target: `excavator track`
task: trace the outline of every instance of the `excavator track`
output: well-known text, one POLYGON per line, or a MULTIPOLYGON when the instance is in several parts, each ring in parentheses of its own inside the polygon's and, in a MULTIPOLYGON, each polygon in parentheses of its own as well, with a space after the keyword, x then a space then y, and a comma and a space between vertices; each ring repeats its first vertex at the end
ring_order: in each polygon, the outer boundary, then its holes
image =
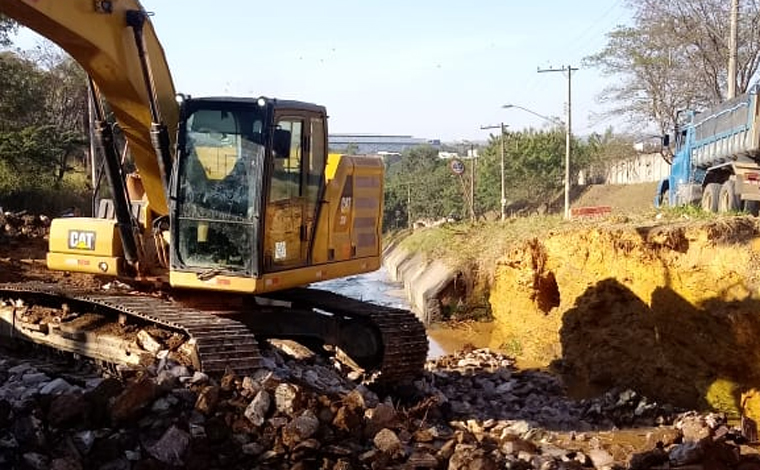
MULTIPOLYGON (((148 296, 125 294, 118 295, 64 289, 54 284, 25 283, 21 284, 0 284, 0 299, 12 302, 20 300, 28 304, 59 308, 64 305, 80 311, 89 311, 117 316, 124 315, 184 333, 195 346, 192 361, 195 367, 210 375, 222 375, 228 367, 240 375, 252 374, 260 366, 261 358, 255 337, 243 324, 224 316, 239 313, 234 311, 205 311, 184 307, 172 302, 148 296)), ((29 340, 42 344, 49 344, 42 335, 24 335, 29 340)), ((17 327, 15 331, 23 333, 17 327)))
MULTIPOLYGON (((12 302, 21 300, 26 304, 61 309, 65 305, 72 310, 105 314, 113 318, 123 315, 183 333, 195 347, 191 358, 194 367, 210 375, 222 375, 228 367, 240 375, 250 375, 260 366, 261 358, 254 333, 260 333, 259 329, 245 320, 258 317, 258 322, 271 323, 277 316, 290 322, 289 311, 328 313, 330 317, 372 333, 377 350, 371 366, 366 370, 368 382, 384 384, 397 383, 415 377, 423 370, 428 351, 428 342, 424 326, 411 311, 373 304, 318 289, 302 288, 269 294, 267 298, 289 302, 293 307, 247 310, 201 310, 185 307, 180 303, 138 294, 111 294, 66 288, 53 284, 24 283, 20 284, 0 284, 0 300, 12 302)), ((24 336, 27 340, 61 349, 67 348, 48 340, 43 334, 25 334, 24 326, 14 325, 14 331, 24 336)), ((94 347, 85 352, 68 348, 69 351, 108 361, 107 353, 93 355, 94 347)))
POLYGON ((424 325, 411 311, 373 304, 323 290, 311 288, 299 288, 271 294, 267 297, 291 302, 297 306, 305 306, 324 311, 336 316, 364 319, 378 329, 382 344, 382 362, 371 371, 376 377, 375 383, 395 383, 415 377, 423 370, 427 357, 429 345, 424 325))

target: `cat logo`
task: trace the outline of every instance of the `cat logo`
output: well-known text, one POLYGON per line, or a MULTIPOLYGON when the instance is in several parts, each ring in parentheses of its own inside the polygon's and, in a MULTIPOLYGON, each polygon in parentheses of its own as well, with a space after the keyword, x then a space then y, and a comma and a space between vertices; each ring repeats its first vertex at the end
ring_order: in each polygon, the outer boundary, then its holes
POLYGON ((68 234, 68 247, 71 249, 95 251, 96 232, 92 231, 86 231, 70 230, 68 234))

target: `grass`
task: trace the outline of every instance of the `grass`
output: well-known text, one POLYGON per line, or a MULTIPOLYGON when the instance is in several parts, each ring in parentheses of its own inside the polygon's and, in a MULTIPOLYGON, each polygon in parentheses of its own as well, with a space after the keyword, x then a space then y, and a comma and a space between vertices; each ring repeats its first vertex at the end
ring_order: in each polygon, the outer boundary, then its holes
POLYGON ((416 231, 401 241, 399 246, 409 251, 422 254, 429 259, 438 259, 452 266, 459 266, 475 263, 487 271, 491 271, 497 259, 501 257, 512 244, 521 240, 544 236, 553 231, 571 225, 558 216, 536 216, 515 218, 504 221, 450 224, 416 231))

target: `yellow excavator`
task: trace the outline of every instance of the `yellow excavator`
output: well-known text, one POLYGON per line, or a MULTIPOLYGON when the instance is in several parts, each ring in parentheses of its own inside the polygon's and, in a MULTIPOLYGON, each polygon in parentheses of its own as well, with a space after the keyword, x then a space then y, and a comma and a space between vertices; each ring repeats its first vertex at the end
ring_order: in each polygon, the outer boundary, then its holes
POLYGON ((176 93, 166 59, 146 11, 137 0, 1 0, 0 12, 52 41, 70 54, 89 74, 95 109, 97 146, 103 156, 111 197, 100 201, 95 218, 63 218, 52 220, 47 259, 48 269, 112 276, 136 285, 156 285, 170 296, 64 290, 59 285, 0 284, 0 297, 22 307, 0 314, 0 330, 35 342, 112 363, 144 361, 132 342, 110 343, 80 322, 85 315, 96 315, 99 323, 159 328, 179 337, 192 366, 209 373, 249 373, 259 367, 258 337, 293 338, 339 351, 349 362, 379 380, 394 381, 412 376, 422 369, 428 348, 424 327, 410 311, 379 306, 308 287, 312 283, 374 271, 380 267, 383 194, 383 163, 379 158, 328 154, 326 109, 320 105, 262 97, 190 97, 176 93), (125 173, 108 113, 113 114, 137 169, 136 176, 125 173), (54 311, 55 320, 43 324, 27 322, 22 312, 35 305, 54 311))

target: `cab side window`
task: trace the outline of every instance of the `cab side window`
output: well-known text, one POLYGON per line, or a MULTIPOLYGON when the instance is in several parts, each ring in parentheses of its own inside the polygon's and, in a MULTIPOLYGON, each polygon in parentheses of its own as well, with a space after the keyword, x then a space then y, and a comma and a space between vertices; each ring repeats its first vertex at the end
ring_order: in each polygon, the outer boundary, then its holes
POLYGON ((269 202, 274 202, 298 197, 302 196, 301 192, 300 181, 302 168, 303 158, 302 138, 303 134, 303 120, 296 120, 282 119, 277 124, 277 130, 289 132, 290 138, 290 144, 286 155, 282 155, 276 151, 273 154, 273 167, 269 198, 269 202))

